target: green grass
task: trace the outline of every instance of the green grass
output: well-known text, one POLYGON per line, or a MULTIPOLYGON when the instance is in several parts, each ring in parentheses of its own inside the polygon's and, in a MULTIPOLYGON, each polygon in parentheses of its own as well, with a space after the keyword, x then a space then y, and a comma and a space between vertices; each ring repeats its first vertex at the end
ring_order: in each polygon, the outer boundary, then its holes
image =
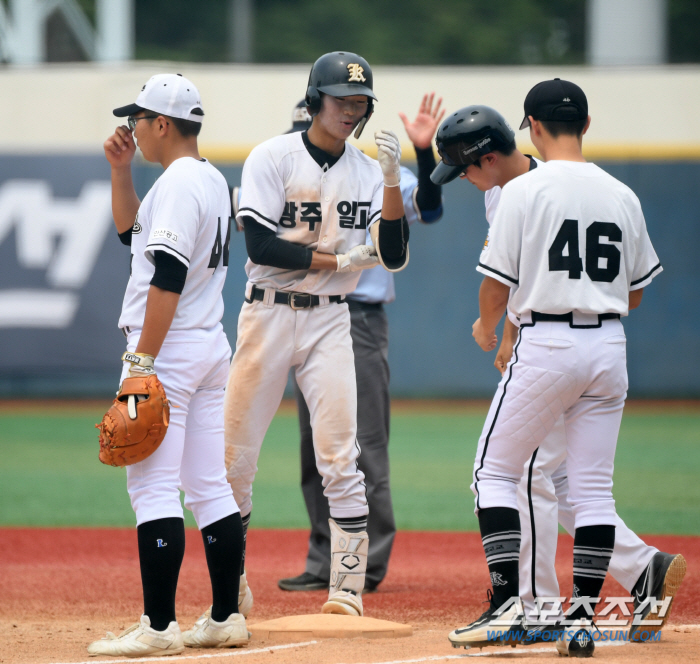
MULTIPOLYGON (((132 526, 135 522, 125 487, 125 470, 103 466, 97 459, 97 433, 92 425, 100 419, 102 411, 75 410, 60 414, 12 414, 0 412, 0 526, 132 526)), ((473 530, 477 527, 469 485, 475 451, 485 412, 437 412, 419 407, 409 413, 402 411, 393 416, 391 446, 392 486, 397 522, 402 529, 473 530)), ((649 414, 634 411, 624 417, 616 459, 615 490, 618 511, 632 529, 641 533, 700 535, 700 481, 700 414, 649 414)), ((294 414, 280 414, 274 420, 263 447, 254 492, 255 527, 308 527, 308 523, 299 486, 298 428, 294 414)), ((188 525, 195 525, 190 514, 186 511, 188 525)))

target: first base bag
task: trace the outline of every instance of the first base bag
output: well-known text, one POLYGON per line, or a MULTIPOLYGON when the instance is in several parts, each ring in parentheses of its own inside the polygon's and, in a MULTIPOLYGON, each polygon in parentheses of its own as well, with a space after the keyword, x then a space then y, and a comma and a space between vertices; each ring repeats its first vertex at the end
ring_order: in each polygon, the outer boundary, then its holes
POLYGON ((150 456, 158 448, 166 434, 169 422, 170 407, 162 384, 155 374, 139 377, 129 377, 124 379, 116 398, 100 423, 95 425, 100 431, 99 439, 100 445, 99 460, 106 465, 121 467, 136 463, 150 456))

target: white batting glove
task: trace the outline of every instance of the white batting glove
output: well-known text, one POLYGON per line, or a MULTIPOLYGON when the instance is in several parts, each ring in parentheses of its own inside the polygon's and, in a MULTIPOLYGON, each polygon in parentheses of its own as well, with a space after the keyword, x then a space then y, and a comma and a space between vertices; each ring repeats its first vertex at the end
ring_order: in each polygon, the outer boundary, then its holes
POLYGON ((154 362, 154 357, 151 355, 143 353, 135 353, 125 352, 122 356, 122 361, 128 362, 130 365, 128 373, 128 377, 134 377, 150 375, 155 375, 154 362))
POLYGON ((376 251, 373 246, 365 245, 359 245, 354 247, 348 252, 344 254, 336 255, 338 272, 353 272, 374 267, 379 264, 376 251))
POLYGON ((400 168, 401 150, 398 137, 392 132, 388 130, 375 131, 375 142, 378 147, 378 160, 383 173, 384 181, 384 185, 388 187, 395 187, 399 186, 400 180, 400 168))

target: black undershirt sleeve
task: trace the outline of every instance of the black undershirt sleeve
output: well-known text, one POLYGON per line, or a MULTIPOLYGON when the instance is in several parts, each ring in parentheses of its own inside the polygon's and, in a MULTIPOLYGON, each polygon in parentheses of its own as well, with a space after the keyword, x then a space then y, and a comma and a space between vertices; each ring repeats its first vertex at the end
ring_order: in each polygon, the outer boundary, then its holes
POLYGON ((155 271, 150 283, 151 284, 163 290, 181 294, 184 288, 188 270, 187 266, 181 261, 168 252, 157 250, 153 252, 155 267, 155 271))
POLYGON ((133 226, 127 230, 118 234, 121 243, 127 246, 131 246, 133 226))
POLYGON ((386 266, 392 268, 399 267, 404 264, 409 237, 409 227, 405 215, 401 219, 391 220, 380 219, 379 234, 379 249, 383 260, 386 266))
POLYGON ((312 250, 277 237, 274 231, 267 228, 249 216, 243 216, 243 222, 247 252, 252 262, 257 264, 292 270, 307 270, 311 267, 312 255, 312 250))
POLYGON ((436 162, 432 146, 424 149, 415 147, 418 170, 418 188, 416 196, 416 202, 419 209, 422 213, 426 211, 437 210, 442 204, 442 187, 433 183, 430 179, 430 175, 436 166, 436 162))

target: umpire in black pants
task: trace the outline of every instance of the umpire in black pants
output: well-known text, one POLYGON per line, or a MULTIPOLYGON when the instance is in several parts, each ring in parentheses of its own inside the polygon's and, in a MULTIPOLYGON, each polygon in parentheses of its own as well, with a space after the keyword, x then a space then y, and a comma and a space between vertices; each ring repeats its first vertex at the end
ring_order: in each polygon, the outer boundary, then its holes
MULTIPOLYGON (((364 473, 369 507, 368 529, 369 550, 364 592, 373 592, 386 575, 396 529, 391 498, 388 447, 389 442, 390 414, 388 347, 388 319, 383 305, 395 299, 393 275, 379 266, 363 271, 356 290, 347 297, 351 320, 351 327, 357 384, 357 437, 361 452, 358 461, 359 468, 364 473)), ((328 500, 324 495, 321 477, 316 467, 309 411, 302 394, 295 384, 301 435, 301 486, 311 525, 311 530, 305 571, 300 576, 279 580, 278 585, 282 590, 303 591, 327 589, 330 575, 330 537, 328 500)), ((434 223, 442 216, 441 188, 430 181, 430 175, 435 166, 432 139, 442 117, 439 111, 441 99, 433 109, 433 95, 425 95, 416 120, 411 122, 401 113, 402 119, 416 150, 418 177, 405 167, 401 169, 401 189, 408 222, 434 223)))

